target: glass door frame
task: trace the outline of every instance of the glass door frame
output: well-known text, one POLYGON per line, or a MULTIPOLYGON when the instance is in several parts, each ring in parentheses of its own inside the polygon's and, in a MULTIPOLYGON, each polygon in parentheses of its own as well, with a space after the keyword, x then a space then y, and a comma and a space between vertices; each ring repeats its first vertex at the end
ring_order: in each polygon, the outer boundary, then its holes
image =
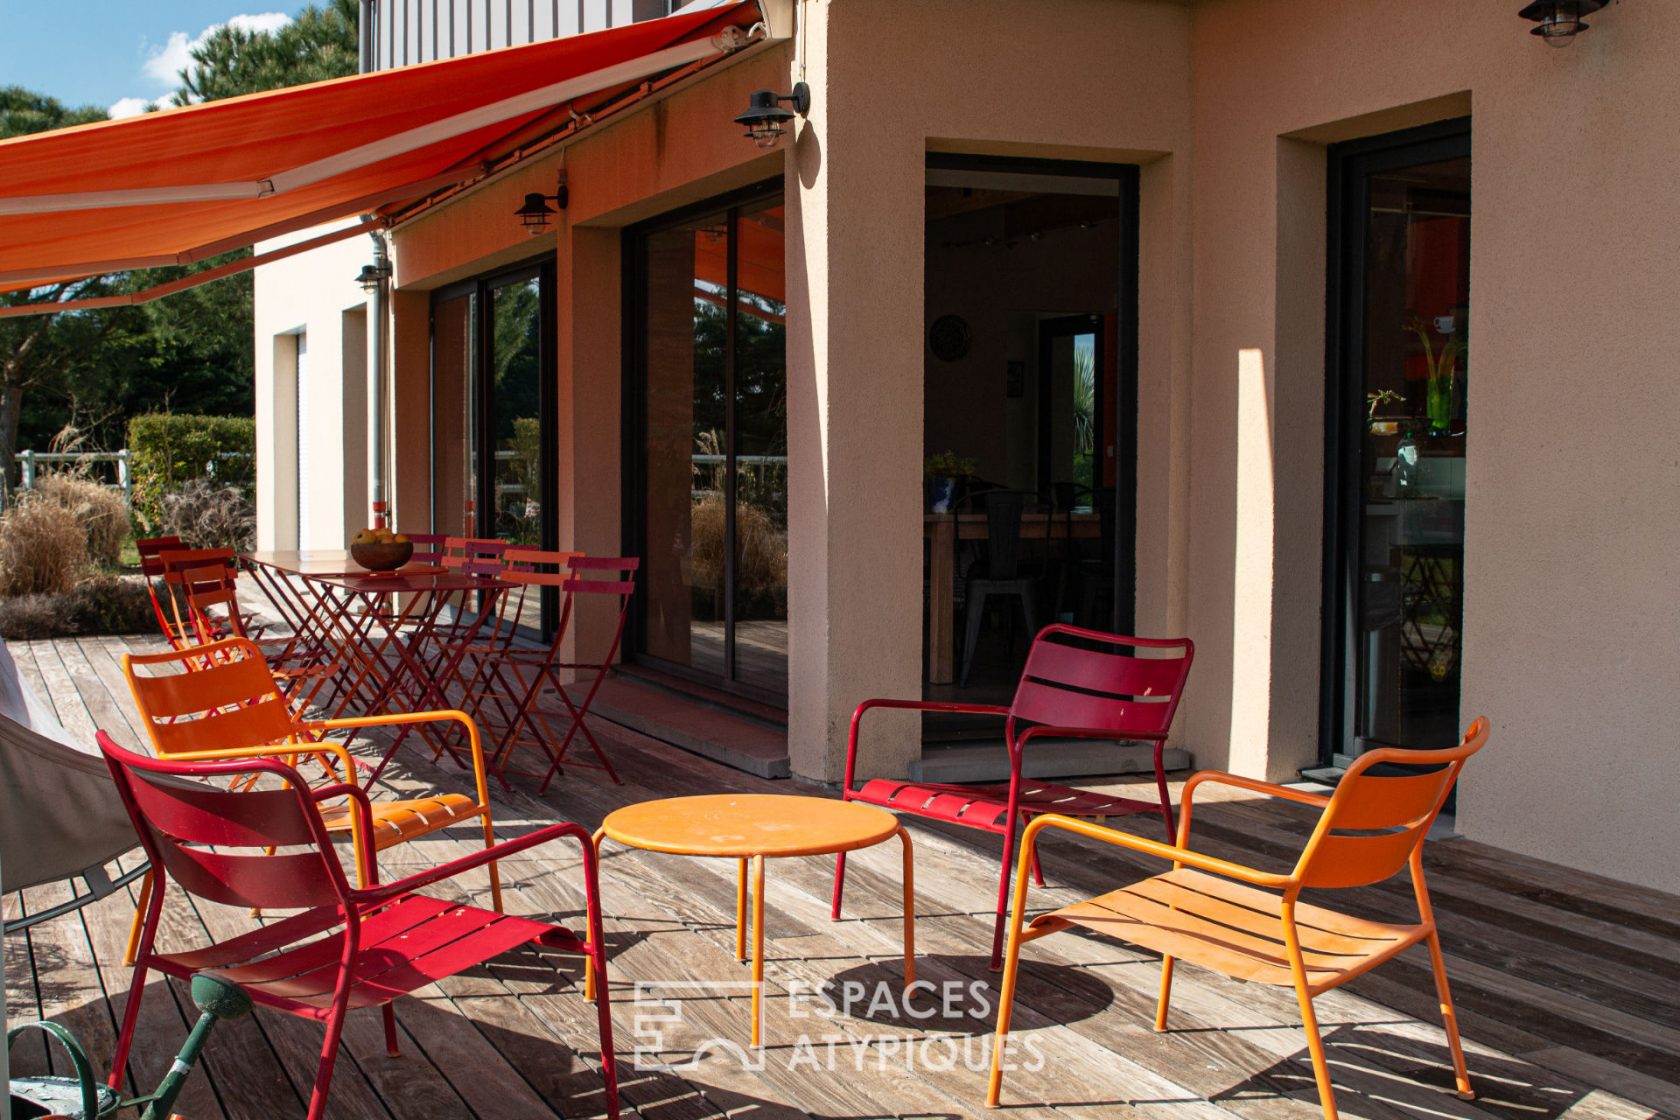
MULTIPOLYGON (((1096 404, 1101 416, 1098 449, 1103 450, 1103 435, 1113 435, 1115 480, 1114 536, 1112 561, 1115 578, 1108 629, 1113 633, 1132 634, 1136 619, 1137 453, 1138 444, 1140 168, 1137 164, 1111 164, 1074 160, 929 152, 925 162, 926 170, 984 172, 1048 177, 1041 190, 1053 194, 1055 177, 1115 180, 1117 194, 1119 239, 1115 339, 1114 400, 1105 400, 1103 330, 1099 325, 1098 379, 1096 404)), ((1040 480, 1046 478, 1047 453, 1041 451, 1038 459, 1040 480)), ((1094 470, 1100 481, 1104 466, 1100 453, 1094 470)))
POLYGON ((1357 637, 1353 632, 1360 568, 1363 450, 1360 434, 1364 429, 1366 229, 1371 176, 1424 164, 1471 157, 1471 118, 1464 117, 1387 134, 1329 145, 1327 170, 1326 353, 1324 471, 1323 596, 1321 623, 1319 758, 1322 766, 1346 765, 1352 759, 1357 680, 1354 656, 1357 637))
MULTIPOLYGON (((558 433, 556 267, 553 255, 536 258, 435 289, 431 293, 428 330, 429 392, 432 408, 428 418, 433 467, 429 482, 430 526, 435 533, 437 523, 435 419, 437 404, 436 312, 439 304, 465 296, 475 296, 472 329, 476 365, 468 374, 473 383, 473 399, 481 403, 472 417, 476 491, 473 496, 475 524, 467 529, 472 536, 494 536, 496 470, 490 403, 493 397, 494 331, 491 291, 512 284, 537 280, 540 317, 537 363, 540 450, 539 499, 541 511, 539 548, 558 550, 558 433)), ((541 633, 533 635, 527 627, 519 627, 528 636, 549 641, 559 620, 558 596, 554 588, 541 589, 541 633)))
MULTIPOLYGON (((648 329, 646 243, 649 236, 707 216, 721 216, 728 224, 727 289, 737 291, 738 249, 737 223, 740 210, 783 196, 785 181, 779 177, 675 210, 626 228, 622 236, 623 312, 623 537, 627 556, 647 556, 646 501, 647 472, 642 458, 647 444, 646 400, 648 381, 648 329)), ((735 384, 738 299, 726 297, 725 360, 725 399, 731 402, 725 421, 725 493, 726 509, 724 551, 724 672, 719 676, 646 653, 646 566, 637 572, 638 592, 631 600, 624 644, 626 659, 722 692, 783 710, 788 706, 788 693, 736 680, 735 588, 736 544, 735 534, 736 484, 735 384)))

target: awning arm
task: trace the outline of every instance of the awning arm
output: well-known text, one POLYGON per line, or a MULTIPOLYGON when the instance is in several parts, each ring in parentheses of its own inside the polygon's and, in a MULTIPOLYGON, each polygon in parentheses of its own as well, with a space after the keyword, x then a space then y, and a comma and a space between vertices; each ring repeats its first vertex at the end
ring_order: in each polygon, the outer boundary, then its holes
POLYGON ((384 224, 381 218, 367 218, 357 224, 261 254, 224 264, 136 292, 101 297, 0 307, 0 319, 74 311, 134 306, 306 252, 316 248, 377 230, 384 224))

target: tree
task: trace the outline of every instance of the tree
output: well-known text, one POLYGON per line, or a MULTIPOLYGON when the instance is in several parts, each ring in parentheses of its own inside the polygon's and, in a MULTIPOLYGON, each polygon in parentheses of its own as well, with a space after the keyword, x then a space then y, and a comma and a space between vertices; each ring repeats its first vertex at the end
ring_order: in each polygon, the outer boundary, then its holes
POLYGON ((173 103, 183 105, 307 83, 354 74, 358 66, 358 0, 329 0, 324 7, 310 4, 292 22, 273 32, 251 31, 224 24, 193 49, 191 66, 181 72, 181 87, 173 94, 173 103))
MULTIPOLYGON (((4 492, 13 474, 26 390, 62 375, 87 359, 108 333, 114 319, 85 315, 53 315, 0 320, 0 493, 4 492)), ((105 110, 90 106, 70 109, 57 99, 16 86, 0 87, 0 137, 10 137, 107 119, 105 110)), ((76 284, 59 284, 40 289, 0 294, 0 304, 13 305, 28 302, 57 301, 69 295, 104 295, 102 283, 95 281, 76 284)))

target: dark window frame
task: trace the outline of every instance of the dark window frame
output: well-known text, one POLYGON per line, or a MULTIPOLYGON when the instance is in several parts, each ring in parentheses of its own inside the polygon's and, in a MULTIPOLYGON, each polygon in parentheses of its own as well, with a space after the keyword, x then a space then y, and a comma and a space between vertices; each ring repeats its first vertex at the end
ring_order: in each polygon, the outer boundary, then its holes
MULTIPOLYGON (((622 538, 626 555, 647 556, 646 516, 646 471, 642 456, 646 446, 647 342, 647 280, 645 242, 650 235, 682 226, 697 218, 717 216, 728 222, 727 289, 736 291, 738 242, 737 221, 740 210, 784 195, 784 180, 778 177, 668 212, 625 228, 621 238, 623 295, 622 398, 623 434, 621 449, 623 500, 622 538)), ((788 707, 788 693, 735 680, 736 666, 734 602, 735 568, 735 408, 731 406, 726 413, 726 525, 725 532, 724 673, 719 676, 655 657, 645 652, 646 571, 637 572, 638 593, 632 597, 624 641, 625 659, 717 691, 781 709, 788 707)), ((738 300, 726 299, 725 398, 734 401, 738 300)))
POLYGON ((1327 154, 1326 363, 1325 386, 1321 650, 1318 752, 1320 765, 1329 766, 1352 749, 1343 739, 1351 703, 1347 669, 1351 649, 1349 629, 1359 572, 1361 443, 1355 436, 1363 427, 1363 381, 1366 333, 1364 321, 1366 218, 1369 207, 1369 180, 1373 174, 1472 156, 1471 117, 1462 117, 1409 129, 1330 145, 1327 154))
MULTIPOLYGON (((926 169, 1024 174, 1057 177, 1116 180, 1118 188, 1119 226, 1119 275, 1117 279, 1116 400, 1099 404, 1104 409, 1103 432, 1114 432, 1116 500, 1113 567, 1115 584, 1109 628, 1115 633, 1130 633, 1136 621, 1137 466, 1139 297, 1139 204, 1141 173, 1139 165, 1099 163, 1075 160, 1005 157, 931 152, 926 155, 926 169)), ((1100 479, 1102 467, 1099 459, 1096 476, 1100 479)), ((1099 370, 1105 355, 1098 353, 1099 370)), ((1103 394, 1099 375, 1099 402, 1103 394)))
MULTIPOLYGON (((436 449, 437 367, 435 320, 438 304, 469 295, 475 296, 474 341, 477 365, 467 373, 474 381, 479 414, 469 419, 474 425, 476 491, 473 496, 476 524, 464 529, 470 536, 493 536, 495 470, 488 403, 493 399, 494 326, 490 298, 492 290, 534 279, 538 280, 539 332, 537 362, 539 427, 541 451, 539 499, 542 510, 539 547, 550 551, 559 549, 557 512, 559 489, 558 348, 556 295, 557 269, 554 254, 535 257, 432 290, 428 310, 428 390, 431 406, 428 416, 431 462, 429 527, 436 532, 436 449)), ((541 632, 520 625, 521 636, 547 642, 558 624, 559 607, 556 589, 544 588, 541 594, 541 632)))

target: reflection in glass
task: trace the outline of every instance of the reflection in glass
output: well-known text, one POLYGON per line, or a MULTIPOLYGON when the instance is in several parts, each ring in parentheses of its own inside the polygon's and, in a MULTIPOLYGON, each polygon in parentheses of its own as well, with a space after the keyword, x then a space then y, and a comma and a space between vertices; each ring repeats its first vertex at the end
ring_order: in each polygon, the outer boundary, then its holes
POLYGON ((772 694, 785 694, 787 539, 785 335, 782 208, 778 204, 712 215, 648 234, 643 241, 645 285, 644 518, 645 543, 642 653, 720 682, 738 682, 772 694))
POLYGON ((735 589, 733 638, 735 679, 781 693, 787 688, 787 447, 784 246, 784 207, 780 203, 741 213, 737 226, 737 277, 734 393, 736 454, 734 520, 735 589))
POLYGON ((1470 206, 1470 160, 1460 159, 1371 175, 1365 242, 1364 367, 1360 537, 1354 649, 1356 750, 1387 744, 1446 746, 1456 741, 1459 712, 1467 397, 1470 206))
POLYGON ((472 503, 477 490, 472 418, 476 329, 476 296, 470 293, 436 303, 433 314, 433 515, 432 532, 448 535, 466 535, 473 524, 472 503))

